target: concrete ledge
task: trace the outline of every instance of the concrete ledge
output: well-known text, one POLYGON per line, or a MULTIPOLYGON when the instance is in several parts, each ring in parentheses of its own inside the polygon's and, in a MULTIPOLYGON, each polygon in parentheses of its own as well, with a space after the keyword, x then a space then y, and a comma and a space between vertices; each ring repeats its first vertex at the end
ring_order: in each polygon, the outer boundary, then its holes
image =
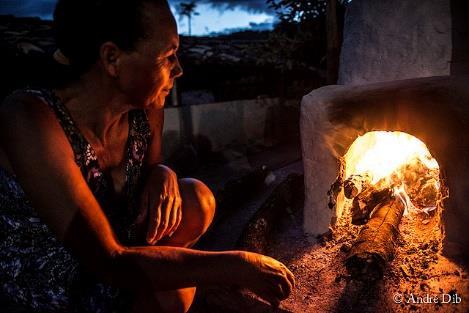
POLYGON ((185 107, 165 108, 165 120, 163 134, 164 138, 163 145, 164 157, 166 158, 176 151, 180 145, 182 137, 189 134, 194 138, 208 143, 213 151, 220 151, 231 145, 238 145, 257 144, 265 146, 272 146, 278 138, 277 133, 283 130, 285 134, 285 125, 290 126, 295 122, 291 117, 298 118, 298 111, 299 104, 294 101, 283 103, 277 98, 258 99, 213 103, 185 107), (291 108, 296 114, 282 114, 283 108, 291 108))

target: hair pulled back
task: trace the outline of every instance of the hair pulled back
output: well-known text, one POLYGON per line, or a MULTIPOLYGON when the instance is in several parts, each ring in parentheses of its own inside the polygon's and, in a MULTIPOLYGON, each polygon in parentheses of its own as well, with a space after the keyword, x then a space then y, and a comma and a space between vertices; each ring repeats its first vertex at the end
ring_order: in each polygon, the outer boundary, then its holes
POLYGON ((107 41, 112 41, 124 51, 133 51, 139 41, 146 38, 144 8, 144 3, 152 3, 167 6, 167 0, 59 0, 54 11, 54 24, 57 47, 68 60, 72 71, 76 76, 85 72, 98 60, 100 46, 107 41))

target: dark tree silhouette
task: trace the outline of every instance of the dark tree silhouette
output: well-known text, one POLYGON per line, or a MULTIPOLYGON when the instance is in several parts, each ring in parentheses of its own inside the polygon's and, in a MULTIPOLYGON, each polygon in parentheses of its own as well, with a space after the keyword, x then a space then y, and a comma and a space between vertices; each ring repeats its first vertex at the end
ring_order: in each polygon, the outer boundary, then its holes
POLYGON ((327 64, 326 77, 326 83, 331 84, 336 83, 338 74, 339 60, 341 37, 341 31, 338 26, 337 11, 339 5, 343 9, 352 0, 266 0, 267 4, 276 11, 278 16, 283 23, 296 23, 301 24, 317 18, 325 18, 326 22, 327 36, 326 60, 327 64))
POLYGON ((302 0, 266 0, 267 4, 276 11, 280 19, 285 22, 303 22, 310 19, 318 17, 322 15, 326 12, 326 0, 312 0, 308 1, 302 0))
POLYGON ((178 7, 178 14, 180 15, 180 19, 184 18, 182 17, 187 17, 188 21, 188 35, 191 36, 191 22, 192 16, 196 16, 200 14, 199 13, 195 11, 197 5, 194 0, 189 2, 181 2, 178 7))

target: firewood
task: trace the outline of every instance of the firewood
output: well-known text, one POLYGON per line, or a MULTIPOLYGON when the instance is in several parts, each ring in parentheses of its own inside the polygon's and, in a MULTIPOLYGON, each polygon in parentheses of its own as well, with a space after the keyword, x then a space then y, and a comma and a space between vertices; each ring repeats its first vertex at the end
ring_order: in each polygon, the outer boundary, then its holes
POLYGON ((344 182, 344 194, 348 199, 352 199, 362 192, 364 190, 370 187, 371 182, 371 178, 370 175, 366 174, 358 174, 349 176, 344 182))
POLYGON ((404 212, 404 204, 398 199, 393 197, 387 202, 383 203, 377 207, 370 220, 361 230, 346 259, 346 267, 352 277, 357 280, 372 281, 382 278, 387 263, 394 258, 395 244, 398 234, 398 227, 404 212))
POLYGON ((338 194, 342 191, 343 187, 343 180, 345 173, 345 162, 344 158, 340 157, 339 156, 338 161, 339 172, 336 179, 332 185, 327 193, 328 197, 328 205, 329 209, 334 210, 336 207, 338 194))
POLYGON ((388 188, 381 189, 377 189, 373 186, 370 186, 354 198, 351 209, 352 220, 352 224, 357 225, 363 225, 367 223, 370 218, 370 216, 375 208, 382 203, 388 202, 392 198, 393 194, 392 189, 388 188))

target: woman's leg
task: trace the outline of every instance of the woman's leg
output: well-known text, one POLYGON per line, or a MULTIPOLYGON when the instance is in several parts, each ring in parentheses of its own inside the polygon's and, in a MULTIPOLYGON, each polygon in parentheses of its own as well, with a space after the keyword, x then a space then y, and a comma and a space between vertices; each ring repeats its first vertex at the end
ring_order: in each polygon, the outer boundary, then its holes
MULTIPOLYGON (((197 241, 206 231, 210 225, 214 216, 215 210, 215 200, 213 195, 209 188, 199 180, 188 178, 178 180, 182 202, 182 218, 181 223, 176 231, 172 236, 163 238, 157 245, 188 247, 193 246, 197 241)), ((143 292, 139 294, 136 300, 136 305, 133 311, 142 313, 149 312, 157 312, 172 313, 187 312, 193 301, 196 289, 196 287, 175 290, 161 291, 155 293, 143 292)))
POLYGON ((192 247, 206 231, 211 223, 215 213, 215 200, 213 194, 207 186, 199 180, 190 178, 179 179, 179 185, 182 202, 182 218, 181 223, 178 228, 171 237, 165 237, 156 244, 161 245, 187 247, 192 247))

